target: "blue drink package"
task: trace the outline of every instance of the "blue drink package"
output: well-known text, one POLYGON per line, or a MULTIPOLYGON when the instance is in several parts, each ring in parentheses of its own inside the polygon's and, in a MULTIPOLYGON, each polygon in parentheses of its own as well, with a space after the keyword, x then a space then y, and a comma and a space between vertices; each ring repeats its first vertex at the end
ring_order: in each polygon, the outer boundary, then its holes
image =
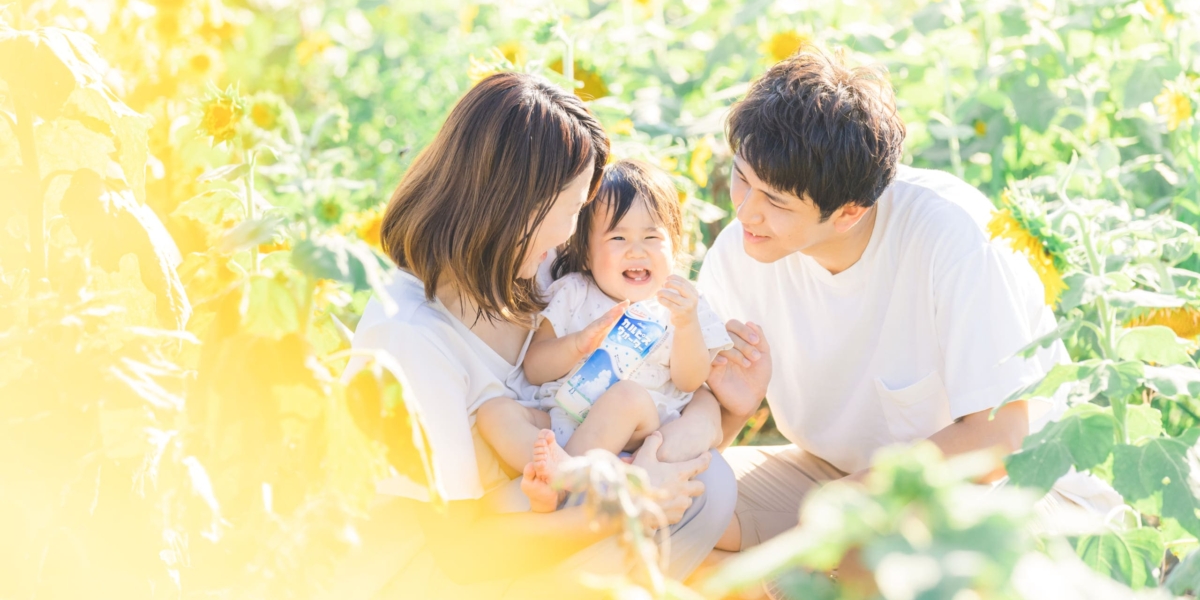
POLYGON ((586 417, 593 403, 617 381, 628 379, 660 342, 666 338, 670 314, 654 300, 646 300, 630 306, 609 332, 598 349, 590 355, 569 375, 567 380, 557 392, 555 400, 574 420, 581 422, 586 417))

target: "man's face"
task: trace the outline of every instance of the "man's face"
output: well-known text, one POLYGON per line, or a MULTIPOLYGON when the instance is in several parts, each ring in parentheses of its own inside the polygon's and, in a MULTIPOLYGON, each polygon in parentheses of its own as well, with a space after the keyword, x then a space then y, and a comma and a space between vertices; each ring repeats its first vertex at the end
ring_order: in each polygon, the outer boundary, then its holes
POLYGON ((794 195, 776 190, 760 180, 747 162, 735 155, 731 194, 737 218, 743 225, 743 242, 746 253, 759 262, 770 263, 798 251, 810 255, 819 252, 823 244, 838 236, 837 213, 822 223, 819 207, 809 198, 801 199, 794 195))

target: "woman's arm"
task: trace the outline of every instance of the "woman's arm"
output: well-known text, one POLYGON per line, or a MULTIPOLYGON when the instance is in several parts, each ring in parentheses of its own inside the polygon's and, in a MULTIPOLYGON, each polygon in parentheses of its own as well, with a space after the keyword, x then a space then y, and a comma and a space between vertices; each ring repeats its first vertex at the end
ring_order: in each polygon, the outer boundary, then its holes
POLYGON ((629 305, 627 301, 618 304, 581 331, 558 337, 550 321, 546 318, 535 333, 522 366, 530 384, 539 385, 562 378, 579 362, 600 346, 608 332, 629 305))

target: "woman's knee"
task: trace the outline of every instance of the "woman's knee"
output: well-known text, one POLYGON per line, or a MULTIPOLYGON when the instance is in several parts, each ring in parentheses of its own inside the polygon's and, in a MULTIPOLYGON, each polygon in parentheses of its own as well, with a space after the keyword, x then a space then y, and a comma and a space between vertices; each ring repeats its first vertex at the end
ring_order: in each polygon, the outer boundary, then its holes
POLYGON ((718 538, 733 517, 737 501, 737 481, 731 468, 716 450, 712 450, 712 459, 707 469, 695 478, 706 486, 703 496, 696 498, 694 502, 702 502, 702 506, 698 508, 694 519, 704 522, 706 528, 713 528, 718 538))

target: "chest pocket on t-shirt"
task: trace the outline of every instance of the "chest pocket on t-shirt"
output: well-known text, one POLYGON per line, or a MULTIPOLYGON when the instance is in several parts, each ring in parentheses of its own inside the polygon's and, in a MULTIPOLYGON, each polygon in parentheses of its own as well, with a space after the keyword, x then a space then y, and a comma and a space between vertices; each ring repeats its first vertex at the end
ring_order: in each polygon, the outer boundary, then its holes
POLYGON ((896 389, 891 389, 879 378, 874 379, 875 388, 880 398, 880 404, 890 431, 897 441, 906 442, 928 437, 951 423, 948 395, 938 372, 934 370, 912 384, 896 389))

